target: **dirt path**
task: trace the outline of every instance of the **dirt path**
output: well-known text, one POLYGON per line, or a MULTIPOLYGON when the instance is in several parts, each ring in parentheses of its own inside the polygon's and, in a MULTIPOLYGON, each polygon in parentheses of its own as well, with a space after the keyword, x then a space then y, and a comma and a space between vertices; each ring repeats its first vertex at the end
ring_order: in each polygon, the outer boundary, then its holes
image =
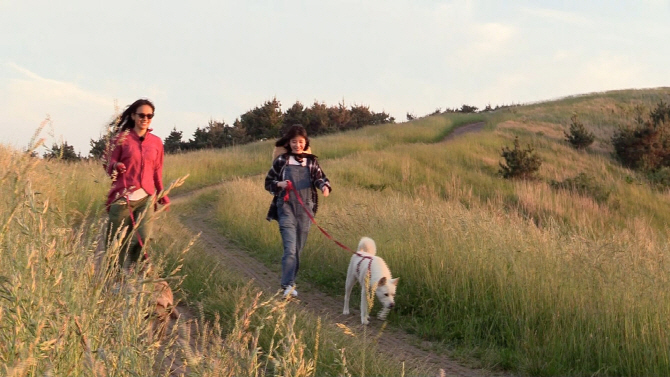
POLYGON ((451 140, 466 133, 477 132, 481 131, 485 126, 485 122, 479 122, 477 123, 470 124, 463 126, 457 128, 446 136, 442 142, 451 140))
MULTIPOLYGON (((198 241, 207 251, 221 258, 222 264, 233 268, 254 281, 262 289, 268 292, 274 292, 277 288, 279 273, 271 270, 244 251, 234 246, 223 236, 216 231, 212 223, 214 213, 210 210, 185 219, 183 225, 196 233, 202 233, 198 241)), ((403 331, 389 326, 381 333, 378 342, 380 351, 392 354, 395 359, 414 365, 427 365, 431 376, 464 376, 468 377, 491 376, 492 372, 469 368, 460 364, 445 354, 433 351, 433 344, 403 331)), ((352 315, 342 315, 343 297, 328 296, 306 282, 301 282, 299 288, 299 300, 295 301, 304 308, 321 317, 324 325, 333 326, 337 323, 344 323, 358 333, 362 333, 363 329, 360 323, 360 313, 357 309, 357 303, 352 302, 352 315)), ((212 186, 175 197, 172 205, 178 205, 202 194, 216 189, 218 186, 212 186)), ((372 336, 376 336, 381 328, 382 322, 372 315, 367 331, 372 336)), ((462 128, 467 128, 471 132, 481 129, 483 122, 459 128, 447 137, 453 137, 462 128)), ((190 311, 188 308, 181 307, 180 312, 190 311)))

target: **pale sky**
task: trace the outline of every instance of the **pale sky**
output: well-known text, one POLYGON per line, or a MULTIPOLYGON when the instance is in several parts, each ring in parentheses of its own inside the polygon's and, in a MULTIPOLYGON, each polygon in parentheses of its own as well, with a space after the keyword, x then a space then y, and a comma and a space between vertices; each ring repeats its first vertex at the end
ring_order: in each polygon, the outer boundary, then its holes
POLYGON ((184 1, 0 0, 0 143, 23 148, 48 114, 53 122, 42 133, 48 144, 63 139, 87 156, 90 138, 98 139, 110 118, 138 98, 148 98, 155 103, 154 133, 164 139, 174 127, 183 132, 183 140, 191 138, 196 127, 205 127, 210 119, 232 124, 239 116, 276 96, 284 111, 297 101, 309 107, 315 100, 330 105, 366 105, 376 112, 384 111, 403 122, 408 112, 421 116, 445 108, 526 103, 607 90, 670 86, 670 0, 566 1, 507 1, 369 0, 365 1, 199 0, 184 1))

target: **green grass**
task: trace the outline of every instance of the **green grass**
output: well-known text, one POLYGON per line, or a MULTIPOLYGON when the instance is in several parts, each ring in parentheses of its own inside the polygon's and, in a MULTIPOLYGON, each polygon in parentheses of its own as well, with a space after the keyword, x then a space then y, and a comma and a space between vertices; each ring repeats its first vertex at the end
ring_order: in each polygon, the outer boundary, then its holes
MULTIPOLYGON (((620 167, 610 156, 609 138, 616 128, 630 123, 636 106, 653 107, 658 100, 670 97, 670 88, 596 93, 469 116, 440 115, 394 125, 376 126, 312 139, 313 149, 334 185, 332 195, 322 199, 317 219, 336 239, 354 248, 363 235, 372 237, 396 277, 400 277, 396 308, 389 316, 389 323, 441 344, 462 357, 478 359, 481 365, 529 375, 669 375, 670 367, 668 349, 670 273, 668 235, 670 220, 667 193, 650 189, 635 172, 620 167), (498 177, 501 148, 511 145, 515 136, 534 147, 543 160, 537 181, 509 182, 498 177), (565 143, 563 133, 575 111, 588 128, 593 126, 598 140, 588 151, 575 151, 565 143), (582 172, 611 193, 601 202, 582 192, 553 188, 551 182, 572 179, 582 172), (456 125, 485 120, 486 130, 444 143, 440 142, 456 125)), ((154 369, 151 344, 142 341, 141 311, 132 312, 111 332, 104 313, 117 307, 91 312, 92 298, 82 295, 86 286, 96 283, 88 272, 96 224, 108 186, 101 168, 87 163, 71 165, 26 160, 3 149, 2 161, 13 168, 2 171, 0 275, 5 278, 2 295, 0 358, 7 374, 39 374, 70 369, 90 375, 96 364, 85 360, 87 354, 73 320, 87 318, 85 335, 89 342, 115 353, 115 366, 137 363, 139 371, 154 369), (28 183, 41 194, 25 196, 28 183), (63 341, 80 346, 63 349, 63 341), (134 352, 121 352, 132 345, 134 352)), ((317 375, 344 375, 341 349, 365 349, 368 355, 375 351, 367 342, 353 343, 339 329, 317 328, 314 317, 263 301, 255 301, 255 289, 210 256, 198 244, 188 247, 193 235, 180 226, 177 218, 206 207, 216 210, 215 226, 232 241, 277 270, 282 249, 277 224, 264 221, 271 197, 262 187, 270 162, 272 141, 217 151, 203 151, 166 157, 166 183, 191 174, 177 193, 221 183, 217 190, 159 219, 158 263, 165 273, 179 269, 181 295, 187 301, 202 307, 209 330, 201 334, 232 342, 222 349, 202 346, 203 361, 195 366, 196 375, 212 375, 213 365, 223 364, 240 374, 251 365, 267 367, 237 340, 257 340, 266 354, 273 354, 281 339, 296 336, 294 344, 303 352, 302 364, 288 364, 287 354, 274 353, 286 363, 278 367, 306 373, 316 357, 317 375), (240 353, 242 362, 232 363, 227 348, 240 353), (248 311, 256 314, 247 327, 239 326, 248 311), (261 322, 270 312, 279 314, 261 322)), ((310 281, 329 294, 341 298, 349 255, 313 228, 307 244, 298 281, 310 281)), ((346 354, 348 373, 399 375, 397 362, 387 369, 352 357, 354 352, 346 354)))
MULTIPOLYGON (((237 147, 214 150, 204 150, 181 154, 167 155, 165 159, 164 180, 165 185, 178 178, 189 175, 184 185, 174 190, 175 194, 186 192, 231 179, 268 172, 273 149, 274 141, 262 141, 237 147)), ((317 155, 324 160, 345 157, 368 151, 380 151, 395 145, 421 143, 432 143, 440 140, 457 126, 482 120, 482 116, 474 114, 448 117, 444 116, 429 117, 409 124, 387 124, 362 128, 351 132, 329 135, 312 139, 311 144, 317 155)))
MULTIPOLYGON (((620 167, 603 153, 573 151, 565 142, 532 131, 537 125, 545 128, 548 117, 536 110, 539 121, 524 120, 519 128, 507 127, 464 137, 447 144, 430 142, 386 145, 383 149, 360 147, 358 153, 320 161, 335 186, 332 196, 323 200, 317 220, 339 240, 354 248, 361 235, 371 236, 377 241, 380 252, 400 280, 397 310, 389 317, 391 322, 427 338, 438 340, 468 355, 478 355, 484 363, 533 375, 598 374, 611 375, 660 375, 669 373, 666 338, 668 307, 656 304, 666 300, 668 266, 666 229, 669 222, 666 196, 643 185, 626 183, 636 174, 620 167), (531 182, 507 182, 496 175, 502 145, 509 145, 515 135, 520 135, 523 144, 531 143, 544 160, 539 180, 531 182), (573 177, 584 171, 613 192, 605 203, 574 191, 553 189, 548 182, 573 177)), ((269 265, 278 263, 281 241, 275 224, 263 221, 271 197, 262 189, 264 174, 227 182, 212 200, 216 204, 221 231, 269 265)), ((349 256, 314 229, 308 241, 300 277, 320 286, 325 291, 339 296, 349 256)), ((516 122, 514 114, 491 117, 516 122)), ((327 148, 337 148, 339 141, 332 139, 327 148)), ((561 104, 567 121, 569 104, 561 104)), ((553 127, 567 129, 568 123, 553 127)))
MULTIPOLYGON (((618 366, 613 374, 662 374, 667 365, 650 363, 649 355, 665 355, 666 341, 661 333, 649 334, 642 329, 650 323, 659 328, 667 328, 665 314, 648 314, 666 310, 656 306, 656 299, 663 301, 668 282, 655 277, 653 286, 646 285, 653 276, 666 276, 668 267, 661 256, 666 253, 664 236, 649 250, 650 229, 638 222, 635 230, 622 230, 605 238, 589 233, 589 229, 566 235, 565 230, 549 224, 541 230, 519 215, 463 206, 441 201, 435 194, 421 199, 408 197, 391 190, 378 191, 355 188, 341 188, 341 196, 328 201, 319 217, 336 238, 353 247, 361 235, 371 235, 378 243, 379 255, 383 256, 401 282, 397 299, 398 309, 389 317, 392 322, 422 336, 465 348, 494 348, 499 357, 491 360, 494 364, 533 374, 565 374, 568 370, 579 370, 579 374, 593 370, 595 364, 617 365, 621 354, 613 351, 609 339, 624 339, 639 343, 627 356, 638 360, 637 370, 618 366), (548 355, 553 355, 555 372, 532 368, 548 355), (635 323, 631 329, 628 320, 635 323)), ((249 225, 262 219, 266 208, 258 180, 250 178, 225 184, 217 204, 222 231, 269 263, 277 263, 281 250, 276 224, 249 225)), ((309 238, 300 278, 317 284, 332 294, 340 296, 349 255, 315 231, 309 238)))
MULTIPOLYGON (((0 374, 16 376, 37 375, 127 375, 130 369, 141 375, 157 375, 154 360, 159 358, 157 349, 147 337, 149 321, 144 319, 147 313, 151 293, 145 289, 152 284, 144 284, 136 278, 129 278, 123 282, 113 281, 110 275, 103 273, 106 269, 96 269, 96 259, 92 256, 97 244, 101 223, 81 214, 76 207, 82 203, 66 193, 73 187, 81 188, 78 182, 71 180, 65 166, 62 174, 55 174, 59 164, 48 165, 15 152, 4 149, 0 151, 1 170, 0 189, 2 199, 0 215, 0 336, 0 374), (110 289, 114 284, 134 289, 110 289), (72 227, 73 218, 80 223, 72 227)), ((105 263, 114 263, 109 259, 104 259, 105 263)))
MULTIPOLYGON (((275 292, 266 292, 260 301, 268 300, 280 303, 279 308, 266 304, 261 307, 252 327, 259 333, 258 346, 267 355, 275 347, 283 341, 286 336, 290 338, 299 335, 304 359, 309 360, 315 359, 316 375, 342 375, 344 368, 353 375, 402 375, 404 369, 408 375, 423 375, 425 371, 401 363, 383 354, 379 354, 374 341, 375 333, 356 333, 354 338, 335 325, 323 322, 316 316, 293 305, 288 305, 282 300, 269 298, 275 292), (342 364, 342 354, 346 359, 346 365, 342 364), (268 316, 268 320, 260 321, 264 316, 268 316), (315 348, 319 350, 318 355, 314 353, 315 348), (279 327, 281 333, 275 333, 279 327), (369 355, 365 359, 360 355, 369 355), (289 332, 289 323, 292 328, 289 332)), ((235 331, 236 319, 236 312, 241 305, 235 303, 242 302, 248 307, 258 291, 245 279, 220 261, 218 257, 207 252, 205 247, 197 240, 188 253, 183 255, 172 253, 168 254, 169 266, 181 266, 181 272, 185 277, 181 285, 184 299, 190 303, 192 307, 201 307, 206 318, 214 319, 221 325, 223 334, 235 331)), ((180 225, 178 218, 191 216, 204 207, 212 206, 213 195, 206 194, 194 198, 189 206, 175 207, 172 216, 163 219, 158 243, 155 248, 160 249, 175 243, 183 243, 197 236, 180 225)), ((290 361, 290 355, 277 352, 276 357, 284 357, 290 361)), ((273 367, 258 363, 264 367, 273 367)))
POLYGON ((188 215, 189 206, 175 207, 170 215, 159 211, 154 241, 148 247, 152 267, 140 273, 121 274, 114 268, 120 245, 114 243, 102 254, 100 233, 104 226, 104 191, 88 203, 71 191, 94 192, 99 186, 78 180, 90 173, 88 164, 70 165, 33 159, 3 147, 0 151, 0 309, 0 374, 10 376, 54 375, 97 376, 172 376, 169 361, 188 365, 189 376, 326 375, 403 375, 405 371, 419 375, 424 374, 421 369, 405 367, 401 362, 383 357, 360 357, 377 353, 372 334, 360 334, 353 338, 332 325, 322 326, 319 319, 274 297, 260 296, 258 290, 203 250, 195 235, 180 224, 177 216, 188 215), (183 318, 160 339, 152 331, 153 284, 160 275, 167 280, 177 295, 192 304, 197 320, 190 326, 183 318))

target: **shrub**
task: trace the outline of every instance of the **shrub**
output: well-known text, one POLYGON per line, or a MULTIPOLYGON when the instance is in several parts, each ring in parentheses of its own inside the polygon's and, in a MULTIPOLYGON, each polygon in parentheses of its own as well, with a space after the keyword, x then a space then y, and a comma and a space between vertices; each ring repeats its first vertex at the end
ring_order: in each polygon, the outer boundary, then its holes
POLYGON ((649 131, 643 124, 636 127, 637 128, 623 127, 619 128, 613 135, 611 141, 614 149, 614 153, 618 161, 623 165, 632 169, 638 169, 641 165, 642 158, 645 154, 645 139, 649 138, 644 134, 649 131))
POLYGON ((625 166, 634 169, 649 171, 653 171, 665 166, 670 166, 670 139, 668 133, 669 129, 666 123, 655 126, 650 122, 647 122, 634 128, 621 128, 612 136, 612 142, 617 159, 625 166))
POLYGON ((89 156, 95 159, 102 159, 105 155, 107 148, 109 136, 101 136, 98 140, 90 139, 90 146, 91 148, 89 152, 89 156))
POLYGON ((577 114, 573 114, 571 118, 570 132, 564 132, 566 139, 571 146, 576 149, 585 149, 593 143, 595 138, 593 133, 587 130, 584 126, 584 124, 579 121, 577 114))
POLYGON ((636 126, 632 127, 622 128, 615 132, 611 139, 615 152, 616 158, 625 166, 634 169, 643 170, 649 172, 653 172, 663 167, 670 167, 670 122, 667 121, 670 117, 670 108, 662 100, 650 113, 648 120, 641 122, 641 118, 636 120, 636 126))
POLYGON ((532 147, 529 144, 526 149, 520 149, 518 137, 516 137, 514 141, 514 149, 510 149, 509 147, 503 147, 501 156, 505 159, 504 163, 500 162, 500 168, 499 172, 505 179, 527 179, 534 178, 535 174, 539 169, 542 163, 541 158, 537 155, 532 147))
POLYGON ((561 182, 555 181, 553 180, 549 183, 552 188, 557 189, 562 189, 577 193, 577 194, 590 197, 599 203, 606 203, 611 193, 611 189, 606 188, 598 182, 591 176, 590 176, 585 173, 579 173, 576 177, 567 179, 561 182))
POLYGON ((240 116, 239 125, 246 130, 246 134, 253 140, 259 140, 265 138, 276 138, 280 136, 280 129, 283 123, 283 114, 281 110, 281 103, 275 97, 271 101, 267 101, 261 106, 248 111, 240 116))
POLYGON ((182 150, 184 142, 182 140, 183 131, 177 131, 175 126, 170 134, 164 139, 164 147, 165 153, 176 153, 182 150))
POLYGON ((61 143, 63 144, 53 144, 50 150, 46 151, 43 155, 43 158, 51 160, 52 159, 59 159, 65 161, 71 162, 75 162, 81 160, 81 156, 75 152, 74 147, 66 142, 61 143))
POLYGON ((657 105, 655 109, 650 112, 650 120, 653 125, 657 126, 670 120, 670 106, 661 100, 657 105))
POLYGON ((653 187, 657 189, 662 190, 670 188, 670 167, 662 167, 654 171, 647 173, 647 178, 653 187))

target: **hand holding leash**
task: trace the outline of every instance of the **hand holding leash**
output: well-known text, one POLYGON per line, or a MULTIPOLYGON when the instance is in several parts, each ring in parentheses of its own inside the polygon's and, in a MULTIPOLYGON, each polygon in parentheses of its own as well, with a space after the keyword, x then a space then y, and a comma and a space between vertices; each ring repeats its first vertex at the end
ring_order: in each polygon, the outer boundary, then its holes
POLYGON ((120 173, 125 173, 126 171, 126 167, 124 163, 120 162, 116 162, 114 165, 114 169, 118 171, 120 173))
POLYGON ((287 181, 286 193, 284 197, 284 201, 289 201, 289 193, 293 190, 299 203, 305 211, 307 215, 311 221, 326 237, 334 242, 343 249, 348 251, 352 253, 356 253, 345 245, 340 242, 336 240, 324 229, 318 224, 313 216, 309 210, 304 203, 298 191, 294 187, 291 181, 287 181))
MULTIPOLYGON (((284 187, 281 187, 286 189, 286 193, 284 197, 285 202, 289 200, 289 197, 290 191, 295 190, 294 186, 290 180, 285 180, 287 181, 279 182, 284 184, 284 187)), ((301 205, 305 206, 304 205, 297 191, 294 192, 296 192, 296 196, 298 199, 301 205)))

